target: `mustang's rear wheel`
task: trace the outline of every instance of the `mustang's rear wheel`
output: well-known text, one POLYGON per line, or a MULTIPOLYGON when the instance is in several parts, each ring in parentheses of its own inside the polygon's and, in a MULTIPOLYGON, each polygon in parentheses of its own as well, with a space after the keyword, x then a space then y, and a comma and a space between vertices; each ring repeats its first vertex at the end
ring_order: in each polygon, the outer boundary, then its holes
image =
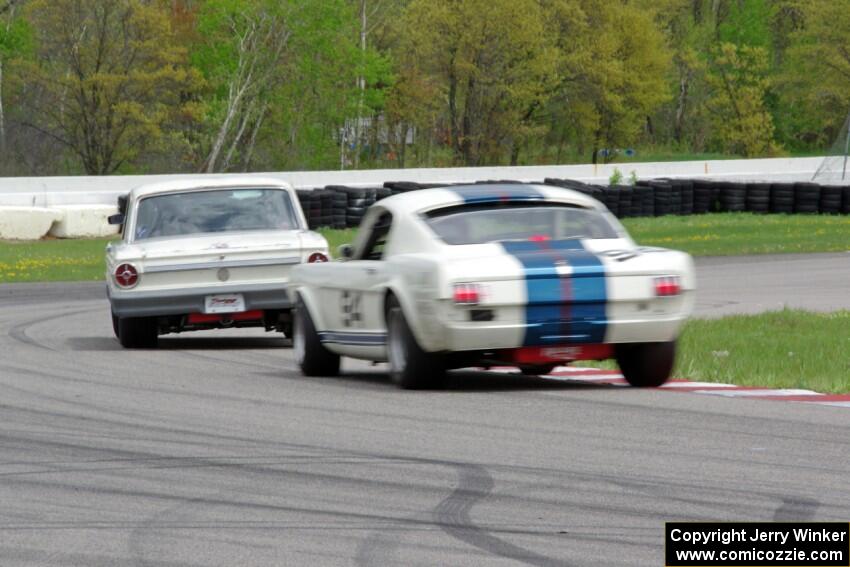
POLYGON ((523 375, 532 376, 547 375, 551 373, 559 364, 541 364, 537 365, 524 366, 520 367, 520 370, 523 375))
POLYGON ((421 349, 407 323, 400 305, 395 298, 391 298, 387 310, 387 346, 390 371, 393 382, 400 387, 406 389, 413 389, 436 388, 444 385, 446 373, 444 361, 439 355, 428 353, 421 349))
POLYGON ((112 324, 113 331, 116 338, 119 338, 119 319, 117 315, 113 312, 111 312, 111 316, 112 324))
POLYGON ((296 360, 304 375, 309 376, 334 376, 339 374, 340 366, 340 356, 327 350, 321 342, 309 312, 303 301, 299 297, 293 315, 293 349, 296 360))
POLYGON ((126 348, 156 348, 158 340, 158 331, 156 318, 151 317, 133 318, 128 318, 118 317, 118 336, 120 344, 126 348))
POLYGON ((620 344, 615 346, 615 357, 623 375, 630 385, 637 387, 658 387, 665 383, 671 375, 675 359, 676 347, 676 341, 664 342, 628 344, 620 344))

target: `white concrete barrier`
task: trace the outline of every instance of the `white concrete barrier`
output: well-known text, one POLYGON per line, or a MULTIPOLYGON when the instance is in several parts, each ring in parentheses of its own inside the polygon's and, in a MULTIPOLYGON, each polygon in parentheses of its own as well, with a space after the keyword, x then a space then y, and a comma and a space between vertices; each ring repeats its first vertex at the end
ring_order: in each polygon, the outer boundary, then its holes
MULTIPOLYGON (((599 165, 531 166, 507 167, 395 169, 371 170, 286 172, 248 174, 281 179, 298 188, 314 188, 328 185, 379 186, 388 181, 438 182, 451 183, 506 179, 522 181, 542 181, 546 178, 567 178, 605 185, 616 169, 627 183, 633 172, 639 180, 663 177, 712 178, 728 180, 809 181, 824 159, 823 157, 673 162, 618 163, 599 165)), ((0 178, 0 238, 29 239, 41 238, 49 232, 55 237, 72 238, 115 234, 116 230, 107 224, 106 217, 115 212, 118 197, 141 185, 169 180, 193 178, 238 178, 247 174, 185 175, 44 177, 38 178, 0 178)))
MULTIPOLYGON (((287 181, 297 188, 323 187, 327 185, 378 186, 387 181, 442 182, 462 182, 492 179, 512 179, 522 181, 541 181, 545 178, 569 178, 592 183, 606 183, 617 168, 626 182, 633 171, 640 180, 662 177, 706 177, 722 179, 757 179, 783 181, 808 181, 822 162, 822 157, 671 162, 619 163, 592 165, 438 168, 328 171, 280 172, 249 174, 277 178, 287 181)), ((46 207, 89 204, 114 205, 118 196, 142 184, 202 176, 202 174, 188 175, 112 176, 45 177, 37 178, 0 178, 0 205, 46 207)), ((239 177, 247 174, 217 174, 209 177, 239 177)))
POLYGON ((62 218, 62 214, 59 210, 36 207, 16 207, 0 206, 0 239, 25 240, 36 240, 46 236, 54 223, 62 218))
POLYGON ((51 236, 62 238, 86 238, 103 237, 118 234, 118 227, 108 223, 108 217, 118 212, 117 206, 111 205, 63 205, 50 209, 61 213, 58 221, 54 223, 49 232, 51 236))

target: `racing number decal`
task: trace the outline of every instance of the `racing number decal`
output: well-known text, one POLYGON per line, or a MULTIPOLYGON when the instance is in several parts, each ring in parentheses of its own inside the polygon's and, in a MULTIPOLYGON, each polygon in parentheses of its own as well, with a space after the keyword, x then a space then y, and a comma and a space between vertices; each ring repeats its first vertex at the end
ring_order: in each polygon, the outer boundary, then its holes
POLYGON ((342 322, 344 327, 357 327, 362 326, 362 313, 361 309, 362 299, 362 293, 346 290, 342 292, 340 305, 342 322))

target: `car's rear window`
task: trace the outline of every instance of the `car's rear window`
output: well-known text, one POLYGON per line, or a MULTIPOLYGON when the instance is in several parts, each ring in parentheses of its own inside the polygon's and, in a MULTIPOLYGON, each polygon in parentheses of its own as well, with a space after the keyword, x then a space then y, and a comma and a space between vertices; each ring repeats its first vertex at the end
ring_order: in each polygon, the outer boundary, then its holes
POLYGON ((461 245, 514 240, 555 240, 588 238, 597 239, 619 238, 618 230, 597 210, 550 203, 500 203, 484 205, 463 205, 434 210, 425 215, 425 223, 447 244, 461 245))
POLYGON ((158 195, 142 198, 137 205, 134 236, 136 240, 152 238, 233 231, 282 230, 300 228, 288 192, 282 189, 262 188, 232 188, 158 195))

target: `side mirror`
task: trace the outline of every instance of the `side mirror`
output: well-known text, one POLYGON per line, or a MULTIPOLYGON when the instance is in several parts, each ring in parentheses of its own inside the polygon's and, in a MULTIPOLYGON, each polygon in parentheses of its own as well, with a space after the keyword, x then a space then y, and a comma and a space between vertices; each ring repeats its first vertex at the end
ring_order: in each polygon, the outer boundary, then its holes
POLYGON ((108 216, 108 223, 111 225, 123 225, 125 221, 125 215, 121 213, 116 214, 108 216))
POLYGON ((346 260, 352 258, 354 254, 354 250, 352 244, 341 244, 337 249, 337 253, 339 257, 346 260))
POLYGON ((117 198, 118 212, 121 214, 126 214, 127 206, 128 195, 119 195, 117 198))

